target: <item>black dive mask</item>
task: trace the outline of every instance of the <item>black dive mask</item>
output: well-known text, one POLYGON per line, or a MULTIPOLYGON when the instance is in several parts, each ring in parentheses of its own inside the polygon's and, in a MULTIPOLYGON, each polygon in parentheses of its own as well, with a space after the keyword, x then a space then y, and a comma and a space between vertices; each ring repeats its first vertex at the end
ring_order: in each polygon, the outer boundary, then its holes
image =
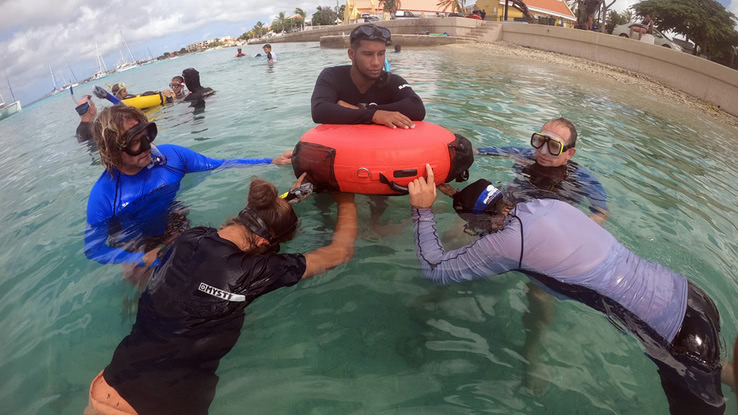
POLYGON ((135 157, 151 149, 151 144, 159 132, 155 123, 145 122, 139 122, 139 123, 127 131, 124 136, 124 140, 125 146, 119 148, 130 156, 135 157), (139 147, 135 152, 131 148, 133 143, 133 139, 143 132, 143 133, 140 137, 140 142, 139 147))

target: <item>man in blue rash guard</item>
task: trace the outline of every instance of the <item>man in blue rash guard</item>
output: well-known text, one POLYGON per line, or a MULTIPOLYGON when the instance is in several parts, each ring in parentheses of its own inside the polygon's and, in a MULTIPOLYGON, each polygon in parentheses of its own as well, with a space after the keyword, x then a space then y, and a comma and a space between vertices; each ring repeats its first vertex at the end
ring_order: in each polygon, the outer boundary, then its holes
POLYGON ((586 198, 589 202, 590 217, 596 222, 603 225, 608 215, 605 188, 589 170, 570 161, 576 152, 577 130, 571 122, 563 117, 546 122, 540 131, 531 135, 531 148, 515 147, 489 147, 477 149, 477 154, 510 157, 515 160, 514 169, 518 175, 510 187, 518 198, 531 199, 553 198, 579 206, 586 198))
POLYGON ((409 184, 417 256, 424 276, 431 281, 441 284, 459 283, 512 271, 522 272, 539 284, 618 319, 641 340, 647 354, 656 364, 672 414, 724 414, 725 408, 720 382, 721 375, 719 331, 721 323, 717 309, 708 295, 681 275, 667 268, 639 257, 617 241, 612 235, 569 204, 554 199, 534 200, 514 205, 488 181, 480 180, 453 194, 453 207, 470 228, 479 231, 480 239, 468 246, 452 251, 445 251, 439 238, 432 208, 436 195, 432 169, 427 165, 428 179, 419 178, 409 184))
POLYGON ((104 264, 109 263, 124 264, 124 276, 136 285, 145 282, 146 272, 156 264, 160 245, 168 243, 189 226, 186 209, 174 200, 181 180, 187 173, 258 164, 289 164, 291 160, 291 150, 274 159, 212 159, 181 146, 165 145, 155 147, 151 144, 157 133, 156 124, 148 122, 145 115, 138 109, 126 106, 113 106, 104 110, 96 120, 93 134, 98 147, 102 164, 106 168, 91 190, 87 207, 87 225, 85 233, 85 253, 88 258, 104 264))

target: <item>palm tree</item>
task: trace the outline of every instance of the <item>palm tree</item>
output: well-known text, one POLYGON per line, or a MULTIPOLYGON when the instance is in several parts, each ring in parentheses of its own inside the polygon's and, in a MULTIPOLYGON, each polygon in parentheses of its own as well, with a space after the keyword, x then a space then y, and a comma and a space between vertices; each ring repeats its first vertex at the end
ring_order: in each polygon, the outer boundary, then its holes
POLYGON ((253 29, 256 35, 256 36, 260 38, 263 34, 264 23, 263 23, 260 21, 258 21, 255 25, 253 29))
POLYGON ((450 12, 463 13, 464 9, 464 0, 440 0, 437 4, 437 6, 441 7, 444 12, 451 8, 450 12))
POLYGON ((388 12, 392 15, 394 16, 398 10, 402 7, 401 0, 379 0, 378 5, 384 10, 388 12))
POLYGON ((280 12, 277 19, 279 22, 282 29, 282 32, 284 32, 287 22, 288 19, 286 18, 285 13, 283 10, 282 12, 280 12))
POLYGON ((304 22, 306 17, 306 13, 303 9, 299 8, 295 8, 294 13, 302 17, 301 28, 301 30, 304 30, 304 22))

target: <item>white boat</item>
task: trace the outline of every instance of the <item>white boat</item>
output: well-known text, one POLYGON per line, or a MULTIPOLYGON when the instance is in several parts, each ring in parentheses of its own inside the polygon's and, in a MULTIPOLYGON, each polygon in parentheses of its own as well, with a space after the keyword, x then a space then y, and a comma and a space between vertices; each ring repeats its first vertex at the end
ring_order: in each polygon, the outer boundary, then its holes
POLYGON ((108 70, 102 57, 99 52, 98 47, 96 42, 95 41, 95 46, 97 58, 98 68, 98 72, 93 75, 93 76, 89 79, 94 80, 100 79, 108 75, 108 70))
POLYGON ((8 85, 13 101, 12 103, 6 104, 1 94, 0 95, 0 120, 1 120, 21 111, 21 106, 20 101, 15 99, 11 84, 10 83, 6 72, 5 74, 8 85))
MULTIPOLYGON (((21 105, 19 101, 14 101, 13 103, 7 104, 4 102, 0 102, 0 120, 1 120, 21 111, 21 105)), ((0 94, 0 101, 2 101, 2 97, 0 94)))

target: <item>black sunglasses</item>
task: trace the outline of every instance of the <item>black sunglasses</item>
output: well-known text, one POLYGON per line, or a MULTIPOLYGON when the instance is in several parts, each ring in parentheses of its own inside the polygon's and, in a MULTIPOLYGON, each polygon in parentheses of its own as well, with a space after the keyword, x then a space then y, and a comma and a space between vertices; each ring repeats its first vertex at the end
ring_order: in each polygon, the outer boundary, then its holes
POLYGON ((353 42, 357 40, 379 40, 383 41, 387 44, 391 43, 391 33, 388 29, 371 24, 357 26, 350 34, 350 41, 353 42))
POLYGON ((137 156, 151 149, 151 145, 158 133, 158 129, 155 123, 151 122, 141 122, 128 130, 123 136, 125 145, 118 148, 130 156, 137 156), (134 143, 133 139, 142 132, 144 132, 140 139, 140 144, 138 150, 134 151, 131 148, 134 143))

